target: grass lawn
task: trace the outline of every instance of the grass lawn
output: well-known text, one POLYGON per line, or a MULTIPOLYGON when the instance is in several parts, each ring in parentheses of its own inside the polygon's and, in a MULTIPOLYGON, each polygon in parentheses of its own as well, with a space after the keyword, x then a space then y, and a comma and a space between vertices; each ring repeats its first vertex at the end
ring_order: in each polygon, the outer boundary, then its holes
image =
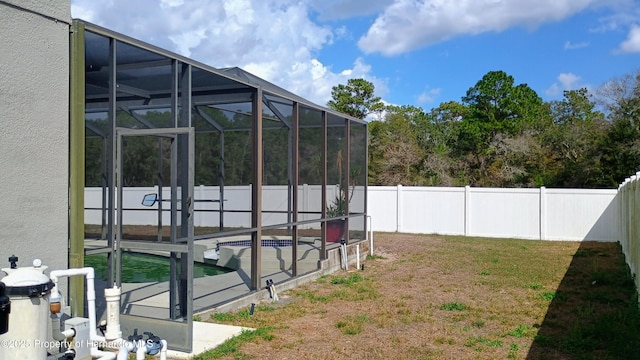
POLYGON ((258 304, 252 316, 247 309, 236 313, 216 314, 206 321, 246 326, 254 328, 212 350, 200 355, 196 359, 464 359, 637 359, 640 355, 640 321, 634 284, 617 243, 535 241, 376 233, 375 255, 364 262, 364 270, 342 271, 281 294, 279 302, 258 304))

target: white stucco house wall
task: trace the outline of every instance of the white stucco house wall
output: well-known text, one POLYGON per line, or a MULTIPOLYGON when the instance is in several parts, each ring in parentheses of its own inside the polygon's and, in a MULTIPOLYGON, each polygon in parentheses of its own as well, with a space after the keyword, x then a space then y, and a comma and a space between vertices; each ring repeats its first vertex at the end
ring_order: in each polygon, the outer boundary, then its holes
POLYGON ((71 18, 69 0, 1 0, 0 5, 0 123, 0 267, 9 267, 8 256, 15 255, 19 257, 19 266, 29 266, 34 258, 39 258, 51 269, 68 268, 69 173, 69 35, 71 18))

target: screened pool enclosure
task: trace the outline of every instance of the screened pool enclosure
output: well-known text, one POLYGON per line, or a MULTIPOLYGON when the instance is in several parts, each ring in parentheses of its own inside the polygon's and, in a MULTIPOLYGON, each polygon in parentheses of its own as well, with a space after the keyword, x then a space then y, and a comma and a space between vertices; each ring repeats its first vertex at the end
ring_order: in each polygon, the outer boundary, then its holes
POLYGON ((84 132, 84 144, 78 141, 72 151, 85 151, 84 165, 72 167, 72 173, 85 178, 85 233, 81 240, 72 238, 70 260, 94 254, 106 254, 107 284, 115 283, 123 287, 123 326, 153 328, 176 349, 190 349, 193 314, 264 288, 268 279, 277 284, 317 270, 331 248, 338 247, 341 241, 358 242, 366 238, 367 126, 365 122, 314 104, 238 68, 217 69, 83 21, 75 20, 72 38, 72 102, 71 127, 84 132), (122 254, 126 252, 146 253, 165 258, 169 281, 131 284, 123 281, 122 254), (233 270, 219 275, 193 278, 193 263, 209 264, 233 270))

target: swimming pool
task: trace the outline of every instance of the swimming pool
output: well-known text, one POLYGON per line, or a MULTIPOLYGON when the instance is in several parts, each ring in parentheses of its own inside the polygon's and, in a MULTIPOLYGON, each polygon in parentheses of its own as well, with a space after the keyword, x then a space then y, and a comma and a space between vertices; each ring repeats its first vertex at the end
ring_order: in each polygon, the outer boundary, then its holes
MULTIPOLYGON (((122 282, 129 283, 163 282, 170 280, 170 261, 168 257, 164 256, 143 253, 131 252, 122 252, 122 282)), ((107 254, 95 254, 85 256, 85 266, 94 267, 96 279, 107 281, 107 254)), ((193 270, 194 278, 198 278, 218 275, 234 271, 235 270, 217 266, 199 263, 194 263, 193 270)))

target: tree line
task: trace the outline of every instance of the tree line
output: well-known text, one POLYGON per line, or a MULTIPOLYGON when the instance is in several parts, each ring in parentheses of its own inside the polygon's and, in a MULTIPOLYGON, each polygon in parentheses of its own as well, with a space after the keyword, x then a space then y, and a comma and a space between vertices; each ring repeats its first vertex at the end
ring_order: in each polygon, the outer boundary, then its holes
MULTIPOLYGON (((385 106, 375 92, 373 84, 363 79, 354 79, 334 87, 328 106, 335 110, 363 119, 373 114, 377 118, 368 124, 368 180, 370 185, 524 187, 614 188, 627 177, 640 170, 640 70, 609 81, 595 90, 582 89, 565 91, 562 100, 544 101, 527 84, 516 84, 514 78, 502 71, 492 71, 483 76, 459 101, 449 101, 429 110, 411 105, 385 106)), ((222 181, 229 186, 251 183, 251 116, 207 107, 201 113, 194 113, 192 126, 196 127, 195 156, 195 184, 216 185, 222 181), (205 120, 203 115, 225 129, 224 137, 205 120)), ((150 137, 131 137, 124 141, 123 179, 126 186, 153 186, 160 181, 168 185, 170 174, 169 141, 150 137)), ((263 133, 264 156, 263 173, 265 184, 287 184, 289 130, 278 121, 266 121, 268 130, 263 133)), ((106 182, 105 169, 110 131, 105 113, 102 117, 87 119, 86 160, 86 186, 100 186, 106 182)), ((300 182, 319 183, 321 131, 311 128, 300 132, 301 141, 300 182)), ((120 110, 116 113, 117 126, 130 127, 170 127, 171 115, 167 109, 139 112, 120 110)))
POLYGON ((564 91, 562 100, 545 101, 526 84, 516 84, 513 77, 502 71, 489 71, 457 101, 449 101, 429 110, 411 105, 385 106, 375 94, 374 84, 362 79, 350 79, 346 85, 334 86, 328 107, 362 119, 375 113, 377 118, 369 123, 369 185, 457 186, 508 187, 614 188, 627 177, 640 170, 640 70, 610 80, 595 90, 583 89, 564 91))

